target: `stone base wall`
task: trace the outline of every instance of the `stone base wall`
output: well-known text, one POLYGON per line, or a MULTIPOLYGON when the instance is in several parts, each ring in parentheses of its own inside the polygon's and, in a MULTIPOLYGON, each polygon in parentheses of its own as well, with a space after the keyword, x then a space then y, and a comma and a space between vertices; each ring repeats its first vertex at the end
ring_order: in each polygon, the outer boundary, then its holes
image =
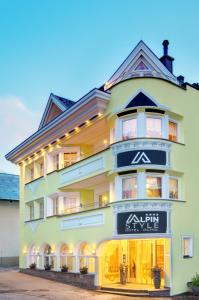
POLYGON ((19 257, 0 257, 0 267, 12 267, 19 266, 19 257))
POLYGON ((68 272, 63 272, 49 271, 34 269, 36 270, 28 269, 20 269, 20 272, 30 275, 39 277, 44 278, 50 280, 57 281, 63 283, 72 285, 87 289, 91 289, 92 290, 96 289, 95 284, 95 275, 93 274, 83 274, 68 272))

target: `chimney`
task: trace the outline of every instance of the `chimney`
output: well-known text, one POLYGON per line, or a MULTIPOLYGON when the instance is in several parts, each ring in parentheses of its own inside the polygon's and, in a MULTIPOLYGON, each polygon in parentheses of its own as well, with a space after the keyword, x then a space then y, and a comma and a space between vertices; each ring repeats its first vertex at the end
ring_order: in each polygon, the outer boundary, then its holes
POLYGON ((177 77, 177 79, 179 82, 179 83, 183 84, 184 82, 184 76, 181 75, 177 77))
POLYGON ((168 40, 164 40, 162 44, 163 46, 163 55, 160 59, 160 60, 168 70, 172 73, 173 73, 173 62, 174 58, 172 58, 172 57, 168 55, 168 48, 169 42, 168 40))

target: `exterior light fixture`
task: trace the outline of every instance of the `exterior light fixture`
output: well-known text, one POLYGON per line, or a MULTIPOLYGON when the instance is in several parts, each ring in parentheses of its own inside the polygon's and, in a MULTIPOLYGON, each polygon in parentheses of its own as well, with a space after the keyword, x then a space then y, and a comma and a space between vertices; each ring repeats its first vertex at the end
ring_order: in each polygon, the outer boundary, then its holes
POLYGON ((98 113, 98 117, 102 117, 103 114, 100 112, 98 113))

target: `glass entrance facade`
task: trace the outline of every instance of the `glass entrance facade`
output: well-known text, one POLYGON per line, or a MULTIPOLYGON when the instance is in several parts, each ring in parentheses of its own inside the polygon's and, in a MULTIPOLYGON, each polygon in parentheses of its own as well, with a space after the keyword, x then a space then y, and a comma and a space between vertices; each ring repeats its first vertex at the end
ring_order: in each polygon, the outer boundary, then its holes
POLYGON ((153 285, 152 268, 156 266, 162 269, 161 276, 161 286, 169 286, 170 270, 169 263, 170 265, 169 252, 169 239, 133 239, 131 240, 112 240, 105 243, 102 250, 102 255, 100 261, 100 269, 101 285, 116 284, 121 284, 121 270, 124 266, 126 270, 126 283, 134 285, 136 284, 143 285, 153 285))

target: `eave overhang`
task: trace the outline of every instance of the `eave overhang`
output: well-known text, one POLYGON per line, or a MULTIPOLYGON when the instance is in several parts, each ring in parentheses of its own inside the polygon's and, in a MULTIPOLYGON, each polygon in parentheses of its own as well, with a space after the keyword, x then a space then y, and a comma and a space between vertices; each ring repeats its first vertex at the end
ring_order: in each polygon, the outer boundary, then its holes
POLYGON ((79 100, 70 108, 54 119, 44 127, 40 129, 12 150, 5 156, 7 160, 17 164, 29 156, 33 155, 35 152, 39 151, 47 145, 51 143, 71 130, 86 120, 90 118, 99 113, 103 113, 106 108, 111 96, 109 93, 101 91, 95 88, 79 100))

